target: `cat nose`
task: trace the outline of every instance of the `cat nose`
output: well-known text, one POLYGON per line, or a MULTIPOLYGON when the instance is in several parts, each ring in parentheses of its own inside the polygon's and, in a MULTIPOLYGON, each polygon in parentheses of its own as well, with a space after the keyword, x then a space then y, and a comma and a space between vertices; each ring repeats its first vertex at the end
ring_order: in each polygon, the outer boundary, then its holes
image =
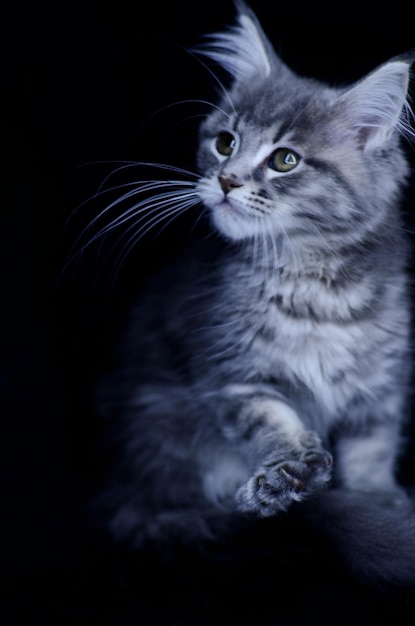
POLYGON ((219 176, 218 179, 221 187, 225 194, 229 193, 232 189, 243 186, 242 185, 242 183, 238 182, 237 178, 235 176, 231 175, 229 176, 219 176))

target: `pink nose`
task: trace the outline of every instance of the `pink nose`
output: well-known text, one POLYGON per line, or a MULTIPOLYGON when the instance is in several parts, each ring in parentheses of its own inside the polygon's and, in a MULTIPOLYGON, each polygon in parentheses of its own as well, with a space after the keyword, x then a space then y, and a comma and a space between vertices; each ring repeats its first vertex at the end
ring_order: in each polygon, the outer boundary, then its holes
POLYGON ((229 193, 232 189, 243 186, 242 185, 242 184, 237 181, 236 177, 232 176, 228 177, 222 176, 218 177, 221 187, 225 194, 229 193))

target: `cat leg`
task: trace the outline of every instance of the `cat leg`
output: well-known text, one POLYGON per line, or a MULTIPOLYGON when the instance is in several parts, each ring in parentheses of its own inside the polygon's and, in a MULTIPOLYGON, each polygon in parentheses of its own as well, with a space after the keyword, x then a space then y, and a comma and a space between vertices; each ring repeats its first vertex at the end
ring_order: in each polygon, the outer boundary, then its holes
POLYGON ((114 408, 117 415, 117 460, 111 471, 112 480, 103 492, 98 504, 112 533, 121 540, 126 540, 136 546, 149 539, 159 543, 172 536, 206 536, 226 522, 227 514, 238 511, 267 517, 287 508, 289 504, 324 486, 331 474, 331 456, 323 448, 317 435, 306 430, 296 413, 275 393, 260 385, 233 385, 219 391, 176 385, 161 384, 143 386, 135 390, 127 403, 114 408))
POLYGON ((356 432, 340 436, 336 444, 336 471, 340 484, 348 489, 383 495, 388 502, 397 502, 405 498, 403 490, 397 483, 395 475, 397 455, 399 451, 399 434, 395 425, 391 422, 372 424, 362 432, 356 432))
POLYGON ((226 388, 224 395, 228 401, 226 405, 225 432, 226 437, 237 445, 246 461, 250 477, 236 492, 236 501, 238 509, 243 512, 251 512, 261 516, 270 516, 288 507, 292 501, 301 500, 308 494, 324 486, 331 477, 332 456, 324 449, 318 436, 313 432, 307 431, 295 411, 276 394, 268 393, 253 385, 233 385, 226 388))
POLYGON ((110 472, 111 480, 107 481, 94 503, 96 514, 114 537, 137 547, 149 542, 161 545, 173 539, 191 540, 214 537, 228 526, 230 514, 235 512, 235 492, 242 482, 247 479, 247 472, 238 452, 230 446, 212 418, 217 404, 210 393, 207 403, 193 388, 178 384, 142 384, 113 402, 105 420, 109 425, 113 420, 117 427, 115 435, 108 438, 108 448, 113 451, 110 472))

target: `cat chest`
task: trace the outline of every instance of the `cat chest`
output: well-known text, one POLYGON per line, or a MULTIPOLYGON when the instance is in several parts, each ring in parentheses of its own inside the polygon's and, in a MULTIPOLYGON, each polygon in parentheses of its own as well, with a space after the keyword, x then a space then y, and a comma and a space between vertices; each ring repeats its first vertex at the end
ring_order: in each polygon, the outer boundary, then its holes
POLYGON ((367 342, 365 325, 355 324, 340 324, 328 321, 318 322, 310 318, 291 316, 281 312, 277 309, 271 310, 261 316, 261 324, 252 330, 251 338, 250 357, 252 365, 262 377, 268 378, 287 379, 294 385, 300 383, 312 393, 317 402, 330 412, 338 412, 356 391, 357 386, 363 388, 366 384, 361 374, 359 364, 361 354, 367 342))

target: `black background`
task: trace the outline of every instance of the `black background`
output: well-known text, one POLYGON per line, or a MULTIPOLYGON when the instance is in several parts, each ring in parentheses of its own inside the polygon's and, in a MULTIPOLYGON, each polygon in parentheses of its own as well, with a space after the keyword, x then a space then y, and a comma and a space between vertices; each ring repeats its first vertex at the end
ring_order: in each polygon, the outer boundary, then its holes
MULTIPOLYGON (((148 269, 170 257, 163 238, 154 252, 132 254, 112 289, 106 274, 109 264, 93 245, 63 272, 78 234, 92 218, 97 207, 92 203, 84 204, 66 225, 75 208, 93 195, 117 161, 154 160, 191 168, 197 120, 204 107, 194 102, 168 106, 180 101, 211 99, 215 94, 207 71, 186 51, 205 34, 233 22, 232 2, 211 0, 207 3, 167 2, 85 2, 16 4, 1 11, 1 166, 0 281, 1 488, 0 573, 3 593, 0 614, 3 624, 49 623, 54 624, 192 624, 334 624, 403 623, 414 614, 415 603, 410 593, 378 593, 362 589, 337 570, 322 571, 326 563, 306 562, 298 580, 280 570, 263 574, 265 559, 241 567, 236 549, 235 562, 219 567, 185 555, 160 562, 118 553, 91 529, 84 502, 85 488, 95 467, 91 451, 95 428, 89 397, 92 378, 113 338, 122 312, 148 269)), ((380 63, 415 46, 414 23, 415 9, 380 4, 280 3, 253 0, 251 4, 284 60, 297 72, 339 84, 356 79, 380 63)), ((180 222, 169 231, 176 251, 188 234, 188 222, 180 222)), ((408 226, 412 227, 413 186, 408 192, 408 226)), ((408 480, 412 478, 411 458, 404 467, 408 480)))

